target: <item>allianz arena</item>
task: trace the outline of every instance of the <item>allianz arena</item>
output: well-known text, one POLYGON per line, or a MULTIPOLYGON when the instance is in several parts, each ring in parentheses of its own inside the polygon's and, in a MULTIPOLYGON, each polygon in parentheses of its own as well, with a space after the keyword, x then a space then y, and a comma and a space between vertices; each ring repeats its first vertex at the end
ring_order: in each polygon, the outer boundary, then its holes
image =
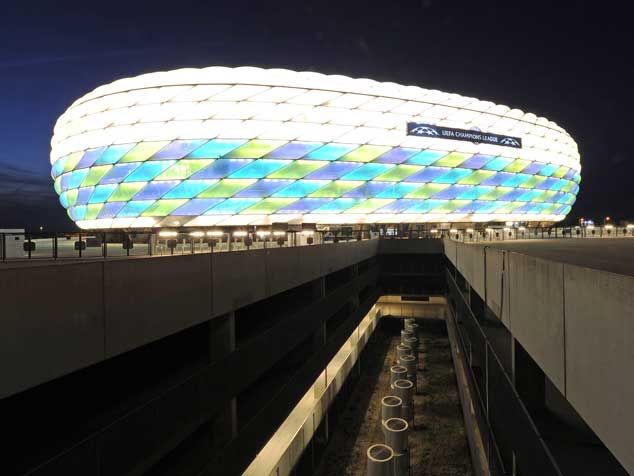
POLYGON ((353 224, 362 223, 554 222, 565 218, 576 198, 580 180, 580 160, 577 145, 565 130, 547 119, 509 107, 455 94, 370 80, 275 69, 210 67, 147 74, 101 86, 74 102, 56 123, 52 140, 51 163, 55 189, 69 215, 82 229, 139 227, 269 225, 277 223, 353 224))

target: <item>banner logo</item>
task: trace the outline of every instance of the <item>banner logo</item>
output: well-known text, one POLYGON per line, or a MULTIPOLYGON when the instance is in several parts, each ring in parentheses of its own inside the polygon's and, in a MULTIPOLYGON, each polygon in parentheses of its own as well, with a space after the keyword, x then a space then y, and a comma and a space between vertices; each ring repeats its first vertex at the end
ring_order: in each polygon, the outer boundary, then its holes
POLYGON ((474 130, 470 130, 437 126, 432 124, 412 122, 407 122, 407 135, 445 139, 468 141, 478 144, 482 143, 517 148, 522 148, 522 142, 521 138, 474 130))

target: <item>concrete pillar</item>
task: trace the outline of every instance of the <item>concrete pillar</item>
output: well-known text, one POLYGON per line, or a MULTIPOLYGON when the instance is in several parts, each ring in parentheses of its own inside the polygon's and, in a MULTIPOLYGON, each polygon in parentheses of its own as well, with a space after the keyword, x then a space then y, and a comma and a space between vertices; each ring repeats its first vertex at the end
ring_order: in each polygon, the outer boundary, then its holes
POLYGON ((533 415, 544 410, 545 406, 545 374, 516 339, 513 338, 513 379, 515 387, 519 395, 529 412, 533 415))
POLYGON ((397 359, 399 359, 403 356, 406 355, 413 355, 412 351, 411 346, 403 344, 398 344, 396 350, 397 348, 397 359))
POLYGON ((392 386, 396 380, 402 379, 406 379, 407 373, 407 368, 399 365, 397 365, 395 366, 390 367, 390 384, 392 388, 392 386))
POLYGON ((386 445, 390 447, 394 453, 394 476, 407 476, 409 473, 409 463, 408 440, 407 436, 409 426, 407 421, 401 418, 391 418, 383 422, 382 427, 386 445))
POLYGON ((394 472, 393 463, 394 452, 389 446, 382 444, 376 444, 369 447, 367 451, 367 455, 366 476, 393 476, 394 472))
POLYGON ((209 321, 210 338, 209 357, 210 363, 216 362, 235 350, 236 345, 235 332, 235 312, 231 312, 217 317, 209 321))
POLYGON ((315 299, 319 299, 325 297, 326 293, 326 286, 325 277, 321 277, 313 281, 313 294, 315 299))
MULTIPOLYGON (((235 316, 234 311, 226 314, 219 316, 209 321, 210 338, 209 343, 209 359, 210 363, 216 362, 222 359, 235 350, 236 346, 235 331, 235 316)), ((224 403, 216 420, 215 427, 213 430, 216 434, 221 435, 223 440, 229 441, 237 436, 237 399, 234 397, 224 403)))
POLYGON ((410 330, 405 329, 401 330, 401 344, 406 344, 406 339, 414 337, 414 333, 410 330))
MULTIPOLYGON (((315 300, 318 300, 324 298, 326 294, 326 286, 325 277, 321 277, 313 281, 313 296, 315 300)), ((315 348, 319 348, 325 345, 328 337, 326 331, 327 328, 324 320, 314 334, 314 344, 315 348)))
POLYGON ((389 419, 394 418, 399 418, 402 413, 402 399, 398 397, 393 395, 382 397, 381 402, 381 422, 384 422, 389 419))
POLYGON ((469 289, 469 295, 468 299, 469 305, 472 311, 476 317, 480 320, 484 319, 485 311, 485 304, 483 300, 475 291, 471 286, 469 289))
POLYGON ((355 293, 350 299, 351 307, 351 311, 352 311, 356 310, 359 306, 360 302, 359 297, 357 293, 355 293))

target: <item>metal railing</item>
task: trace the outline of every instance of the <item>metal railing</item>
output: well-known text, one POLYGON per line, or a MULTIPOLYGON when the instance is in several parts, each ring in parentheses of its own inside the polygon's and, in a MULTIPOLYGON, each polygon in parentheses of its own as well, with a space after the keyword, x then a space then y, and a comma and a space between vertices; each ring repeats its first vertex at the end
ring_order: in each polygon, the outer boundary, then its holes
POLYGON ((168 231, 132 232, 75 232, 65 233, 19 232, 0 233, 0 262, 31 260, 96 259, 150 256, 161 256, 242 251, 257 249, 271 249, 365 240, 377 237, 367 232, 344 235, 318 231, 276 232, 239 231, 229 232, 190 232, 168 231))
POLYGON ((614 238, 634 237, 634 224, 629 225, 581 226, 511 226, 461 223, 450 228, 446 225, 442 227, 428 224, 418 225, 407 224, 377 225, 377 233, 381 239, 432 239, 449 238, 457 241, 474 242, 504 241, 511 240, 581 239, 614 238))
POLYGON ((435 234, 450 238, 454 240, 468 242, 480 242, 522 240, 567 239, 598 239, 634 237, 634 225, 620 226, 607 225, 602 227, 586 227, 573 226, 551 227, 505 227, 477 229, 470 228, 464 229, 456 229, 437 231, 435 234))
POLYGON ((339 230, 329 231, 310 230, 306 231, 239 231, 213 232, 193 231, 118 231, 57 233, 12 231, 0 233, 0 262, 36 259, 78 259, 176 255, 221 252, 301 246, 372 239, 434 239, 449 238, 453 240, 467 242, 484 242, 518 240, 571 239, 588 239, 634 237, 634 226, 574 227, 525 227, 442 229, 397 224, 343 234, 339 230))

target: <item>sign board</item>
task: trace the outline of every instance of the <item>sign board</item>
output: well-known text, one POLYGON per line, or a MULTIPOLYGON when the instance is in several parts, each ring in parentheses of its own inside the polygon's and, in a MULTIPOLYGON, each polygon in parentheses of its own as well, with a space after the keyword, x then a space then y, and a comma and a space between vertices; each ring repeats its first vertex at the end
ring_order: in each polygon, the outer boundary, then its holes
POLYGON ((480 131, 476 129, 469 130, 439 126, 425 123, 411 122, 407 122, 407 135, 433 138, 469 141, 477 144, 481 143, 519 148, 523 147, 521 138, 480 131))

